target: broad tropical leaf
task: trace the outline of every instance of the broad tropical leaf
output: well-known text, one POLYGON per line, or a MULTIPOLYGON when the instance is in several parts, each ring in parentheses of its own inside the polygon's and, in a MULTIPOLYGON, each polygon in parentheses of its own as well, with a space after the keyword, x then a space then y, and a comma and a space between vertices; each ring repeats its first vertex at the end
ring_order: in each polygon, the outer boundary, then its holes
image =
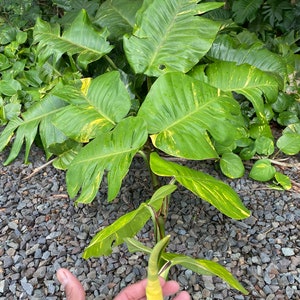
POLYGON ((71 56, 78 53, 77 61, 80 66, 85 69, 88 64, 99 59, 103 56, 111 51, 113 47, 106 41, 108 34, 105 30, 101 32, 96 30, 92 25, 85 10, 82 10, 72 24, 69 29, 65 31, 61 36, 60 31, 60 26, 57 24, 51 24, 39 19, 37 21, 34 30, 34 42, 38 42, 38 49, 40 57, 39 57, 42 61, 46 60, 49 56, 53 55, 55 63, 65 53, 71 56))
POLYGON ((7 96, 12 96, 17 93, 17 91, 22 89, 21 84, 16 80, 12 79, 8 80, 3 80, 3 78, 0 82, 0 95, 3 94, 7 96))
MULTIPOLYGON (((143 73, 149 76, 159 76, 167 72, 176 71, 187 72, 207 53, 219 29, 219 24, 211 20, 198 16, 198 14, 205 12, 200 8, 209 10, 211 9, 208 3, 204 6, 198 5, 199 0, 167 0, 163 1, 157 0, 145 0, 142 7, 138 12, 136 16, 136 24, 134 30, 133 35, 129 37, 124 37, 124 48, 129 62, 131 66, 136 73, 143 73)), ((212 8, 216 8, 215 3, 212 3, 212 8)), ((224 3, 219 3, 220 7, 224 3)))
POLYGON ((238 281, 227 269, 216 262, 202 259, 196 259, 186 256, 182 255, 178 255, 171 253, 166 253, 161 256, 165 259, 171 260, 171 266, 176 265, 181 265, 186 268, 191 270, 199 274, 217 276, 226 282, 232 287, 240 291, 246 295, 249 293, 238 281))
POLYGON ((112 248, 117 246, 124 242, 126 238, 133 237, 145 224, 149 220, 151 216, 149 209, 153 209, 156 211, 158 211, 162 204, 164 197, 170 194, 176 190, 176 185, 166 185, 158 189, 147 203, 142 203, 138 208, 131 212, 127 213, 119 218, 113 223, 97 233, 88 246, 85 250, 83 256, 86 259, 93 257, 98 257, 102 255, 108 255, 112 252, 112 248))
POLYGON ((57 142, 57 143, 65 141, 66 137, 52 124, 52 118, 65 107, 65 102, 53 96, 47 96, 46 98, 32 106, 25 112, 23 113, 21 118, 17 117, 11 120, 1 134, 0 139, 0 151, 2 151, 7 145, 15 133, 15 137, 9 156, 4 164, 6 165, 13 161, 18 155, 24 142, 26 146, 25 155, 25 162, 28 162, 29 151, 39 129, 45 151, 51 143, 57 142))
POLYGON ((246 20, 250 22, 254 20, 257 16, 258 10, 263 3, 265 1, 261 0, 240 0, 238 1, 233 1, 232 4, 232 9, 235 22, 242 24, 246 21, 246 20))
POLYGON ((94 16, 102 1, 79 0, 78 0, 55 0, 55 5, 59 8, 63 9, 65 13, 60 17, 59 22, 61 24, 65 26, 69 25, 75 20, 78 15, 79 12, 83 9, 86 11, 89 16, 94 16))
POLYGON ((112 37, 118 39, 122 38, 124 34, 131 34, 135 23, 135 17, 136 13, 141 6, 143 2, 142 0, 130 0, 132 1, 124 0, 106 0, 100 7, 94 19, 94 23, 107 28, 111 36, 112 37))
POLYGON ((222 181, 218 180, 211 176, 202 172, 191 169, 172 162, 169 162, 159 157, 157 153, 152 153, 150 159, 151 170, 157 175, 162 176, 174 177, 178 182, 198 196, 211 204, 224 214, 234 219, 243 219, 249 217, 250 213, 248 209, 244 206, 239 197, 233 189, 222 181))
POLYGON ((148 128, 153 144, 158 148, 171 155, 191 159, 201 159, 216 158, 219 157, 211 142, 208 131, 214 139, 220 143, 228 145, 240 136, 240 131, 244 123, 240 111, 238 103, 232 98, 230 94, 223 93, 219 90, 202 82, 181 73, 167 73, 156 80, 137 114, 147 122, 148 128))
POLYGON ((81 149, 82 148, 82 144, 76 142, 70 139, 67 139, 66 141, 59 143, 55 143, 51 144, 48 148, 49 152, 55 155, 56 157, 54 161, 53 162, 53 166, 58 169, 66 170, 71 162, 76 156, 81 149))
POLYGON ((108 202, 116 197, 119 191, 123 179, 127 173, 133 158, 139 149, 143 146, 147 139, 148 135, 145 122, 141 118, 135 117, 128 117, 120 122, 112 131, 99 135, 82 149, 70 165, 66 175, 67 189, 71 198, 75 197, 81 188, 81 193, 76 202, 85 203, 90 203, 95 197, 101 183, 104 172, 107 171, 108 181, 108 202))
MULTIPOLYGON (((181 265, 186 268, 191 270, 198 274, 203 275, 214 275, 219 277, 229 284, 232 287, 240 291, 245 294, 248 294, 248 292, 227 269, 215 262, 207 260, 201 259, 196 259, 180 254, 171 253, 167 252, 163 252, 160 257, 169 263, 169 267, 165 270, 168 272, 171 267, 177 265, 181 265)), ((136 252, 143 252, 151 255, 151 248, 145 246, 134 238, 127 238, 125 241, 129 251, 133 253, 136 252)))
POLYGON ((258 46, 255 42, 252 46, 245 44, 241 44, 239 40, 228 35, 219 35, 215 40, 207 55, 210 57, 223 61, 234 62, 239 65, 242 64, 248 64, 266 72, 273 73, 274 77, 275 75, 279 85, 281 89, 282 88, 287 76, 287 69, 285 60, 283 58, 267 49, 260 44, 258 46))
POLYGON ((230 92, 231 91, 244 95, 253 105, 259 119, 262 124, 268 123, 265 113, 264 99, 269 102, 274 102, 277 98, 279 86, 276 78, 269 73, 264 72, 253 66, 247 64, 237 65, 233 62, 218 62, 208 66, 206 69, 206 75, 208 79, 208 83, 213 86, 224 91, 230 92))
POLYGON ((129 95, 125 87, 120 78, 120 74, 116 71, 112 71, 104 74, 90 81, 90 85, 81 89, 81 91, 72 87, 67 87, 63 86, 59 89, 54 90, 54 94, 71 103, 61 111, 53 121, 56 126, 67 136, 79 142, 86 142, 100 134, 110 130, 129 113, 131 103, 129 95))

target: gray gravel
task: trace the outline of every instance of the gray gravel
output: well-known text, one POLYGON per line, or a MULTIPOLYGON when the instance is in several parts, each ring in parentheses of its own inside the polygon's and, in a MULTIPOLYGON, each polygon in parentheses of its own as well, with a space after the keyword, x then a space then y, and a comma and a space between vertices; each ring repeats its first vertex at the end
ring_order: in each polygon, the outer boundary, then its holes
MULTIPOLYGON (((28 180, 23 179, 37 167, 45 163, 42 153, 39 149, 33 148, 30 165, 24 165, 21 158, 0 170, 0 299, 63 299, 63 295, 55 275, 56 270, 61 267, 69 268, 82 282, 87 292, 87 299, 111 299, 126 285, 144 278, 146 274, 147 256, 128 253, 125 246, 116 248, 110 256, 85 261, 81 257, 84 248, 98 231, 126 212, 135 208, 151 194, 147 173, 141 160, 135 159, 133 166, 125 180, 118 198, 111 203, 106 203, 105 183, 93 204, 75 207, 73 201, 67 197, 64 173, 49 166, 28 180)), ((244 221, 234 221, 222 215, 212 207, 193 196, 190 192, 182 189, 175 193, 171 204, 167 230, 172 236, 168 250, 197 257, 211 259, 220 263, 233 273, 250 292, 250 296, 244 296, 229 287, 218 278, 198 275, 188 270, 178 267, 173 268, 170 275, 172 279, 178 280, 182 288, 188 290, 194 299, 231 299, 238 300, 261 299, 300 299, 300 198, 299 187, 287 192, 268 189, 266 185, 243 178, 228 182, 239 194, 245 204, 252 212, 252 216, 244 221)), ((151 245, 153 231, 150 222, 138 236, 146 244, 151 245)), ((285 170, 299 183, 299 169, 291 168, 285 170)), ((0 163, 7 155, 6 151, 0 154, 0 163)), ((208 167, 198 163, 194 168, 204 169, 208 167)), ((209 170, 216 177, 221 176, 218 172, 212 171, 210 166, 209 170)))

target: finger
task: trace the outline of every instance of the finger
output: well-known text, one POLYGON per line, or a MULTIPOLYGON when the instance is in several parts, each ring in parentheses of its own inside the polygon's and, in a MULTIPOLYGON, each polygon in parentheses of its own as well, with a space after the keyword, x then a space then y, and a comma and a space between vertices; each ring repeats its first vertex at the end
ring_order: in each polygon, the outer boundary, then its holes
POLYGON ((85 298, 85 292, 81 284, 75 276, 69 271, 66 269, 62 268, 57 271, 57 277, 64 289, 66 294, 66 299, 69 300, 84 300, 85 298))
POLYGON ((162 287, 163 293, 164 296, 168 296, 174 294, 178 292, 180 288, 178 283, 177 282, 172 280, 170 281, 166 281, 162 278, 160 278, 160 282, 162 287))
POLYGON ((173 300, 189 300, 191 299, 189 293, 185 291, 183 291, 179 293, 173 300))
MULTIPOLYGON (((145 293, 147 283, 147 279, 143 279, 145 280, 140 281, 125 288, 121 291, 119 295, 114 298, 114 300, 128 300, 147 299, 145 298, 146 294, 146 291, 145 293)), ((178 292, 179 290, 179 284, 175 281, 166 281, 162 278, 160 278, 160 281, 162 288, 164 296, 167 296, 172 295, 178 292)), ((185 300, 185 298, 182 299, 185 300)), ((191 298, 186 298, 189 299, 191 298)))
POLYGON ((147 279, 145 279, 143 280, 138 282, 134 284, 130 285, 122 290, 114 299, 115 300, 132 300, 141 299, 146 296, 145 288, 146 290, 147 279))

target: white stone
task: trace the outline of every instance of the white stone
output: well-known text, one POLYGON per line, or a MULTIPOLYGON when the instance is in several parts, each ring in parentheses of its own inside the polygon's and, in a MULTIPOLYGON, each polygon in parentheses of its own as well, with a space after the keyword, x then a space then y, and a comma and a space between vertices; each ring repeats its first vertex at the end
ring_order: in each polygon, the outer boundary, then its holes
POLYGON ((283 248, 281 249, 284 256, 291 256, 295 255, 294 250, 291 248, 283 248))

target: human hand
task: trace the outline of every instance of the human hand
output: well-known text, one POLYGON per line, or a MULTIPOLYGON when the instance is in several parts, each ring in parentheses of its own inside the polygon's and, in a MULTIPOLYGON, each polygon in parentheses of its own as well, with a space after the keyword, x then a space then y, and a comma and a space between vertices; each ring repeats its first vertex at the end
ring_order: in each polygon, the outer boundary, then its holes
MULTIPOLYGON (((85 300, 85 292, 81 284, 75 276, 71 272, 66 269, 61 268, 57 272, 57 277, 60 282, 65 290, 67 300, 85 300)), ((144 279, 123 289, 120 294, 116 296, 114 300, 146 300, 146 292, 145 292, 147 281, 148 280, 144 279)), ((175 281, 166 281, 160 277, 160 280, 164 296, 169 296, 175 294, 179 291, 179 284, 175 281)), ((190 300, 190 296, 186 291, 182 291, 172 300, 190 300)))
POLYGON ((57 277, 63 288, 65 292, 67 300, 85 300, 85 292, 83 287, 79 281, 69 270, 62 268, 57 271, 57 277))
MULTIPOLYGON (((146 291, 147 279, 138 282, 134 284, 128 286, 121 291, 114 299, 115 300, 146 300, 146 291)), ((166 281, 162 278, 160 278, 160 281, 164 297, 165 296, 170 296, 176 294, 179 290, 180 289, 179 284, 175 281, 166 281)), ((183 291, 178 294, 173 300, 190 300, 190 295, 185 291, 183 291)))

